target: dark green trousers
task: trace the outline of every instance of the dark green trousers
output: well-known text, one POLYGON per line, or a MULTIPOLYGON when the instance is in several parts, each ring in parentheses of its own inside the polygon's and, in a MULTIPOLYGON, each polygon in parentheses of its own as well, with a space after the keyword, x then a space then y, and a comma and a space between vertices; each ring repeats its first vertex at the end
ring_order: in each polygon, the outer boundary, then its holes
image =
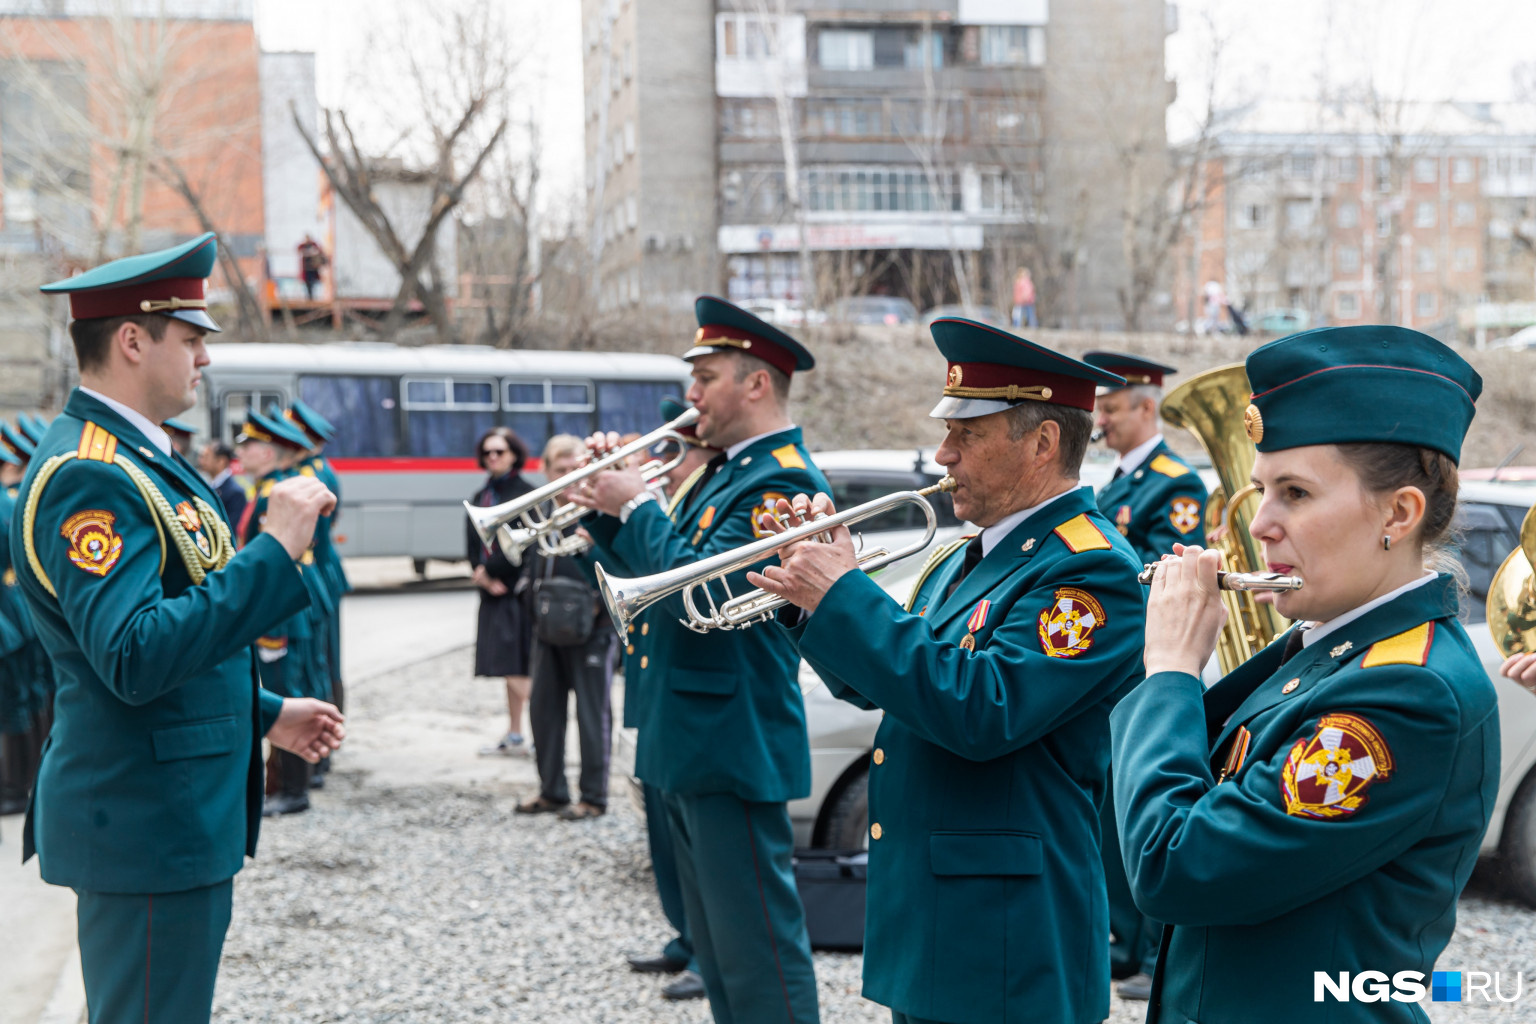
POLYGON ((648 783, 643 785, 648 842, 659 900, 666 918, 678 934, 663 948, 662 955, 671 959, 688 961, 686 970, 697 972, 698 968, 689 937, 682 895, 678 879, 675 852, 663 796, 660 790, 648 783))
POLYGON ((686 795, 666 793, 665 798, 688 930, 716 1024, 817 1024, 819 1017, 815 979, 802 908, 792 874, 793 833, 785 803, 750 803, 730 794, 686 795))
POLYGON ((1106 881, 1110 929, 1115 941, 1111 942, 1111 975, 1122 978, 1138 973, 1152 974, 1155 966, 1162 928, 1161 923, 1143 914, 1134 903, 1120 848, 1111 781, 1101 812, 1101 858, 1106 881))
POLYGON ((223 944, 231 918, 232 879, 213 886, 169 894, 109 894, 77 890, 78 936, 90 1024, 170 1024, 206 1024, 210 1018, 216 977, 223 944))

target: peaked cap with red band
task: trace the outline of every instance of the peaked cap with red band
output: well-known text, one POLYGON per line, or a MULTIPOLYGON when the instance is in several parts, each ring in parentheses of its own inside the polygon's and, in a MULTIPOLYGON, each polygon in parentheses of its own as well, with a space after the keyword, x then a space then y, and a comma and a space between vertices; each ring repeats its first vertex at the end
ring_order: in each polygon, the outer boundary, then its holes
POLYGON ((52 294, 69 294, 72 319, 99 319, 160 313, 215 333, 221 330, 206 312, 205 281, 212 271, 217 256, 215 235, 210 232, 172 248, 115 260, 68 279, 43 285, 41 291, 52 294))
POLYGON ((1177 372, 1177 368, 1130 354, 1104 351, 1091 351, 1084 354, 1082 361, 1125 378, 1125 386, 1144 385, 1163 387, 1165 376, 1177 372))
POLYGON ((253 410, 248 412, 245 420, 235 438, 235 444, 251 441, 263 442, 295 450, 304 451, 310 447, 307 437, 284 418, 267 416, 253 410))
POLYGON ((813 368, 816 363, 809 351, 791 336, 728 301, 711 296, 701 296, 696 300, 695 311, 699 327, 692 347, 681 357, 688 361, 704 355, 730 351, 744 352, 759 358, 788 375, 813 368))
POLYGON ((1475 413, 1475 403, 1482 390, 1482 378, 1459 354, 1426 334, 1389 324, 1321 328, 1294 334, 1259 347, 1247 356, 1246 370, 1252 392, 1244 418, 1246 431, 1260 453, 1313 445, 1382 442, 1412 445, 1439 451, 1459 462, 1463 441, 1475 413))
POLYGON ((935 342, 948 364, 942 399, 929 415, 938 419, 974 418, 1002 411, 1023 401, 1038 401, 1093 411, 1098 386, 1124 387, 1125 378, 1056 352, 992 326, 961 318, 942 318, 934 321, 930 329, 935 342))

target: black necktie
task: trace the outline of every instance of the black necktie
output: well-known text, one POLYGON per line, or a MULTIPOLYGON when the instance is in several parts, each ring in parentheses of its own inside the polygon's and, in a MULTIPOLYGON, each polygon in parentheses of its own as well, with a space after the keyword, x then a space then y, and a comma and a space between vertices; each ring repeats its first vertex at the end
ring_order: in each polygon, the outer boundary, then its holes
POLYGON ((728 460, 727 452, 721 451, 710 459, 706 464, 703 472, 684 498, 682 512, 686 513, 693 501, 705 487, 711 479, 728 460))
POLYGON ((1126 474, 1123 466, 1117 465, 1110 482, 1118 481, 1117 480, 1126 474))
POLYGON ((1289 633, 1282 654, 1281 665, 1288 661, 1303 649, 1303 637, 1309 627, 1302 625, 1296 627, 1289 633))
POLYGON ((945 595, 946 600, 951 596, 965 578, 982 560, 983 554, 982 536, 978 533, 966 546, 961 571, 947 588, 945 595))

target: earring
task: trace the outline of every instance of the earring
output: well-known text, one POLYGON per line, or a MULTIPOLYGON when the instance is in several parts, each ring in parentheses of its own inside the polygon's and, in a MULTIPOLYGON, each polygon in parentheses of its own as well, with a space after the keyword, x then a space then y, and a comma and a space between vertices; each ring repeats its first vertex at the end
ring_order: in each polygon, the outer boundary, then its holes
POLYGON ((1391 539, 1390 535, 1384 535, 1382 539, 1383 551, 1390 551, 1391 543, 1391 539))

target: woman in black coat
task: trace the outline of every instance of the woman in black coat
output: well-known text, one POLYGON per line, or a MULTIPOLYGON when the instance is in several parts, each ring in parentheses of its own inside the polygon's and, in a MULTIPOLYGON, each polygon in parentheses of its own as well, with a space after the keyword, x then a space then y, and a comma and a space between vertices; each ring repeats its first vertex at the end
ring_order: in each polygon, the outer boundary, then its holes
MULTIPOLYGON (((526 756, 528 748, 522 733, 522 718, 531 690, 529 659, 531 648, 530 620, 513 591, 522 570, 504 556, 494 538, 489 546, 483 543, 472 525, 466 522, 467 555, 473 572, 473 580, 481 591, 475 659, 476 676, 504 676, 510 729, 497 743, 479 750, 485 756, 526 756)), ((533 487, 519 474, 528 457, 527 448, 515 432, 500 425, 487 431, 478 442, 476 453, 479 464, 489 472, 487 480, 471 499, 473 505, 484 507, 497 505, 529 492, 533 487)))

